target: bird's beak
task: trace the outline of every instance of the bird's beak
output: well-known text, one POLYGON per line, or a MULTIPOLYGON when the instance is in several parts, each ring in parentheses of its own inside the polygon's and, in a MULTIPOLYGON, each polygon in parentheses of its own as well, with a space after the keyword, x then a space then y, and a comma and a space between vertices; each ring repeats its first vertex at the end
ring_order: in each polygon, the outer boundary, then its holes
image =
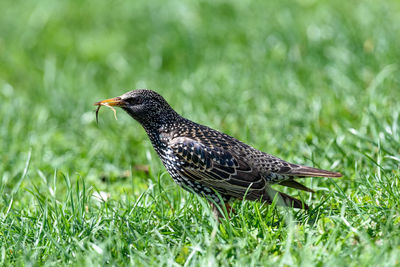
POLYGON ((99 106, 114 106, 121 107, 125 105, 125 103, 122 99, 121 97, 117 97, 109 99, 108 99, 101 101, 95 103, 94 105, 99 106))

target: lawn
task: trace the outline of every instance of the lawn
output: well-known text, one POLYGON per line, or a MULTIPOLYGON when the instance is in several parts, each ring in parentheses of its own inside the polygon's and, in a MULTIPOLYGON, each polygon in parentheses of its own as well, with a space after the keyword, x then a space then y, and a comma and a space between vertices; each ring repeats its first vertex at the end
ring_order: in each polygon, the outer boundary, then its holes
POLYGON ((193 266, 299 266, 393 266, 400 263, 400 1, 315 1, 311 0, 283 1, 94 1, 20 1, 2 0, 0 7, 0 265, 25 266, 102 265, 193 266), (178 188, 164 169, 141 126, 119 109, 117 121, 109 109, 100 110, 99 125, 95 122, 94 102, 119 95, 136 88, 150 88, 162 94, 179 113, 190 119, 225 132, 261 150, 293 162, 341 172, 342 178, 311 178, 302 181, 317 192, 312 194, 280 187, 276 188, 306 201, 311 207, 308 212, 245 201, 234 202, 235 216, 217 223, 206 200, 178 188))

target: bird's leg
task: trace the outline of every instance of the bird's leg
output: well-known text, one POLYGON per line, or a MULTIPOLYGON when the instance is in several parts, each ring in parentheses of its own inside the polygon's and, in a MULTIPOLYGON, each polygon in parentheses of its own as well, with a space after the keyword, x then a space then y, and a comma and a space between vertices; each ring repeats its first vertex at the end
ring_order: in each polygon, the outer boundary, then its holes
POLYGON ((217 205, 210 201, 210 205, 211 205, 214 216, 219 222, 222 217, 223 219, 223 215, 220 211, 217 205))
POLYGON ((233 212, 233 214, 235 213, 235 209, 227 202, 225 203, 225 207, 227 211, 227 213, 230 219, 230 216, 233 212))
MULTIPOLYGON (((210 200, 210 204, 212 208, 213 213, 215 217, 218 221, 222 220, 220 219, 225 217, 224 216, 221 212, 218 206, 212 202, 210 200)), ((231 212, 235 212, 234 210, 228 202, 227 202, 225 203, 224 204, 227 212, 228 218, 229 220, 231 212)), ((220 207, 222 210, 223 211, 222 207, 220 207)))

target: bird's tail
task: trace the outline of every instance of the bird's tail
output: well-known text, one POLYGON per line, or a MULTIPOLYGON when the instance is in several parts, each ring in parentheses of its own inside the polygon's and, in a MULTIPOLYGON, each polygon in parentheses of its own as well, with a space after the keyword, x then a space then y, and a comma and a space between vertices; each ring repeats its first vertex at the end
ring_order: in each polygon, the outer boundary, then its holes
POLYGON ((342 174, 338 172, 334 172, 320 169, 316 168, 299 165, 293 164, 290 165, 291 169, 289 172, 285 173, 287 175, 301 177, 342 177, 342 174))

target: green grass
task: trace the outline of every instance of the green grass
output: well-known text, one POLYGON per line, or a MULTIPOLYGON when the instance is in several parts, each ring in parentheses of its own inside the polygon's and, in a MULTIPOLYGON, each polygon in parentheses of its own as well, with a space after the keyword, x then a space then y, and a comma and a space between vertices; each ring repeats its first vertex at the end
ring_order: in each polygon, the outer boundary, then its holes
POLYGON ((99 265, 115 265, 256 266, 265 265, 288 266, 394 266, 400 263, 400 65, 400 4, 397 0, 387 1, 205 1, 5 1, 0 5, 0 265, 99 265), (120 111, 116 122, 111 111, 101 109, 99 126, 95 122, 93 102, 118 95, 135 88, 151 88, 162 94, 178 112, 195 121, 221 130, 264 151, 293 162, 343 172, 342 179, 307 179, 304 183, 318 192, 313 195, 280 188, 285 192, 301 198, 312 206, 308 212, 263 205, 251 202, 235 202, 236 215, 218 224, 205 200, 184 191, 174 184, 157 157, 139 124, 120 111), (101 192, 108 198, 102 200, 95 196, 101 192))

